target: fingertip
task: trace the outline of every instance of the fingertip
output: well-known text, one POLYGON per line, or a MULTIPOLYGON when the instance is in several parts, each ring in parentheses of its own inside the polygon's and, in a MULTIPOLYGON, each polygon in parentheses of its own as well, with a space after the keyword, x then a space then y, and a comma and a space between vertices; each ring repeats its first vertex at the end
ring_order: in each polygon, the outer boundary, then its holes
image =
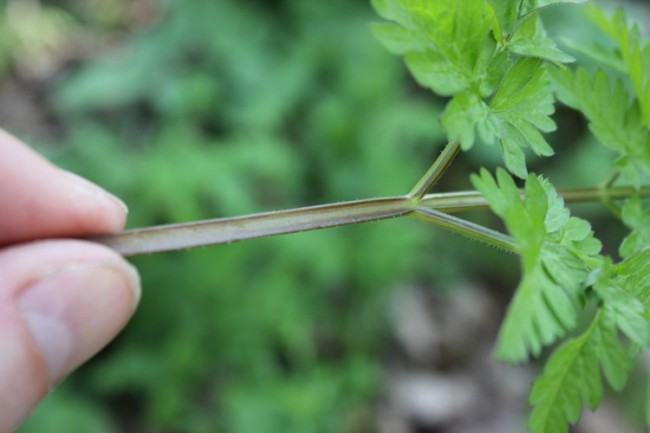
POLYGON ((128 207, 122 200, 90 181, 72 172, 61 170, 65 179, 69 184, 68 188, 64 187, 61 189, 68 192, 70 203, 77 205, 68 208, 77 212, 77 222, 79 220, 80 230, 93 233, 100 232, 113 232, 122 229, 125 225, 128 214, 128 207))
POLYGON ((0 244, 8 244, 44 238, 53 238, 86 236, 114 232, 123 229, 127 215, 127 209, 123 202, 97 185, 75 174, 59 169, 20 141, 0 129, 0 202, 12 205, 3 207, 3 211, 0 215, 0 244))
POLYGON ((132 315, 140 297, 140 280, 134 268, 113 251, 94 243, 78 241, 46 241, 6 249, 0 252, 0 275, 4 276, 0 283, 0 345, 3 349, 0 365, 0 415, 0 431, 11 431, 31 410, 47 391, 71 371, 89 359, 115 337, 132 315), (13 414, 5 420, 6 413, 13 414))
POLYGON ((138 298, 139 286, 134 277, 136 274, 122 264, 101 262, 99 263, 72 263, 59 268, 27 287, 18 299, 18 310, 29 331, 33 341, 47 367, 50 384, 55 384, 71 371, 87 360, 113 339, 124 326, 133 312, 138 298))

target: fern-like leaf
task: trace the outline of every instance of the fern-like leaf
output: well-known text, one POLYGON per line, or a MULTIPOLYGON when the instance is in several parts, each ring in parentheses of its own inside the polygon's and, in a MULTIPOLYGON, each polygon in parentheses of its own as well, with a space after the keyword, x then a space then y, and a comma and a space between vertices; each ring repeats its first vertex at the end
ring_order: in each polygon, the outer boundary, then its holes
POLYGON ((642 123, 640 108, 638 101, 634 99, 623 82, 619 80, 612 82, 602 70, 592 74, 580 67, 575 73, 570 71, 557 69, 552 71, 552 75, 556 84, 558 97, 563 103, 582 112, 589 121, 589 128, 597 139, 606 147, 620 155, 616 165, 628 181, 638 185, 643 174, 650 173, 650 129, 642 123))
POLYGON ((577 422, 581 413, 583 404, 593 411, 601 400, 603 387, 600 372, 601 367, 612 387, 619 390, 624 386, 631 363, 630 356, 620 345, 611 314, 602 306, 588 329, 583 334, 559 347, 548 360, 543 373, 535 382, 529 401, 534 407, 529 423, 531 433, 567 433, 569 424, 577 422))
POLYGON ((548 361, 541 377, 535 382, 529 401, 534 407, 530 422, 530 430, 534 433, 567 433, 569 424, 578 421, 583 404, 593 410, 599 405, 602 394, 601 368, 610 385, 616 390, 621 390, 625 384, 629 370, 638 351, 624 349, 619 337, 619 330, 639 347, 648 347, 650 343, 650 251, 645 250, 616 265, 605 263, 594 286, 600 304, 596 315, 588 329, 581 335, 556 349, 548 361))
POLYGON ((475 140, 474 130, 478 130, 482 140, 488 144, 500 142, 506 166, 511 172, 521 178, 525 178, 527 174, 524 149, 530 146, 537 155, 549 156, 553 154, 553 150, 540 132, 551 132, 557 127, 550 117, 554 111, 554 100, 547 76, 545 67, 542 60, 533 58, 521 58, 508 71, 489 104, 483 102, 475 95, 466 92, 458 95, 450 102, 441 119, 451 140, 459 140, 465 149, 471 147, 475 140))
POLYGON ((441 95, 452 98, 442 116, 441 121, 450 141, 459 141, 464 150, 470 149, 475 143, 477 135, 487 144, 500 143, 506 167, 518 177, 525 178, 527 174, 524 149, 530 148, 538 155, 549 156, 554 153, 542 134, 555 130, 556 126, 550 117, 554 111, 554 98, 547 75, 545 60, 558 63, 572 61, 571 57, 559 50, 553 40, 548 37, 536 12, 538 8, 561 2, 518 2, 499 0, 465 0, 461 2, 442 0, 372 0, 378 14, 389 22, 374 25, 373 30, 377 38, 393 53, 403 55, 409 69, 419 84, 441 95))
POLYGON ((619 56, 630 79, 631 86, 639 103, 642 116, 642 123, 650 127, 650 44, 643 43, 641 31, 637 25, 630 25, 622 8, 617 9, 609 18, 601 9, 592 4, 587 10, 590 17, 617 45, 619 51, 614 54, 619 56))
POLYGON ((644 208, 639 196, 635 195, 627 200, 623 206, 621 215, 624 223, 630 228, 631 232, 623 241, 619 249, 620 255, 625 258, 629 257, 648 248, 650 244, 650 208, 644 208))
POLYGON ((485 0, 466 0, 462 2, 451 2, 439 0, 372 0, 373 5, 381 17, 392 22, 375 25, 373 30, 377 38, 391 51, 404 56, 409 69, 419 84, 441 95, 450 96, 476 86, 487 76, 488 60, 491 56, 488 49, 488 57, 484 58, 484 46, 489 42, 490 24, 486 17, 487 6, 485 0))
POLYGON ((508 44, 508 48, 511 52, 530 57, 535 57, 557 63, 569 63, 575 61, 574 58, 558 48, 554 40, 549 37, 543 26, 538 13, 534 12, 529 15, 518 28, 516 32, 511 37, 508 44))
POLYGON ((513 362, 526 360, 529 354, 538 355, 543 347, 552 343, 575 327, 583 293, 590 270, 602 263, 599 254, 601 245, 593 236, 590 225, 586 221, 570 216, 562 200, 546 181, 531 175, 526 179, 525 198, 520 198, 520 193, 511 177, 504 170, 498 169, 496 181, 486 170, 481 170, 481 176, 472 176, 472 182, 487 200, 494 212, 503 219, 509 232, 514 238, 522 258, 523 276, 510 305, 497 342, 496 354, 501 359, 513 362))

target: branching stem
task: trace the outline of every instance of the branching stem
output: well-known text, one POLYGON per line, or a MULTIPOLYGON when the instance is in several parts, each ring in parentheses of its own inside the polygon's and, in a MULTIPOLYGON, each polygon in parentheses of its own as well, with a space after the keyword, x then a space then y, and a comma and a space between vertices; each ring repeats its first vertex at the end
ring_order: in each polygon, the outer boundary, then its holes
MULTIPOLYGON (((460 149, 460 144, 455 141, 448 143, 430 168, 416 184, 409 194, 402 196, 360 200, 241 216, 158 226, 129 230, 119 233, 94 237, 90 240, 105 244, 125 256, 155 253, 278 235, 413 215, 422 220, 451 231, 513 253, 517 253, 515 244, 509 236, 451 215, 455 212, 488 208, 487 203, 479 193, 474 191, 436 194, 426 194, 438 181, 453 161, 460 149)), ((610 182, 598 188, 572 189, 559 192, 566 202, 583 202, 602 201, 604 196, 613 206, 613 200, 629 197, 635 190, 630 187, 613 187, 610 182)), ((650 187, 641 189, 640 194, 644 196, 650 195, 650 187)))
MULTIPOLYGON (((301 208, 236 217, 158 226, 129 230, 119 233, 92 238, 92 240, 105 244, 126 256, 155 253, 271 236, 386 219, 416 214, 422 219, 472 238, 477 238, 471 231, 469 222, 451 217, 447 214, 470 210, 486 209, 488 205, 478 192, 463 192, 428 194, 415 203, 411 195, 376 199, 351 201, 334 204, 301 208)), ((578 188, 558 191, 567 203, 588 202, 597 202, 603 195, 601 188, 578 188)), ((481 235, 481 241, 510 251, 505 235, 496 232, 485 230, 481 235)), ((613 200, 628 198, 635 190, 631 187, 612 187, 607 190, 607 196, 613 200)), ((641 196, 650 196, 650 187, 645 187, 638 191, 641 196)))
POLYGON ((455 141, 447 144, 439 156, 430 168, 420 180, 416 184, 408 196, 417 201, 422 199, 425 195, 439 180, 458 154, 460 150, 460 146, 459 142, 455 141))

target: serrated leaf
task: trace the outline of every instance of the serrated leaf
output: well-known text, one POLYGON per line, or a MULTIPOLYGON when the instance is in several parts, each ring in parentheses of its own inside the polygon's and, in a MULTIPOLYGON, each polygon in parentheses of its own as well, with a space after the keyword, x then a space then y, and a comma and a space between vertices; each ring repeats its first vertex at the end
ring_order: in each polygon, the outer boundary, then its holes
POLYGON ((523 11, 521 12, 527 13, 551 6, 562 4, 583 4, 587 2, 587 0, 525 0, 523 3, 523 11))
POLYGON ((526 360, 529 354, 538 355, 543 347, 552 343, 576 326, 579 307, 590 269, 590 263, 600 264, 599 244, 594 238, 588 222, 569 216, 562 200, 548 182, 531 175, 526 179, 525 198, 521 199, 519 191, 511 177, 504 170, 498 169, 496 181, 486 170, 482 170, 480 176, 472 176, 472 182, 485 198, 494 212, 503 219, 508 230, 514 239, 522 259, 523 276, 508 310, 498 338, 496 353, 500 359, 513 362, 526 360))
POLYGON ((604 67, 608 67, 623 74, 626 73, 626 68, 620 55, 614 50, 598 42, 595 42, 591 40, 585 41, 575 39, 566 37, 560 37, 559 39, 563 45, 594 60, 600 65, 604 67))
POLYGON ((414 78, 421 86, 432 90, 439 95, 450 96, 465 90, 470 86, 470 81, 467 74, 462 73, 458 67, 446 57, 437 51, 431 50, 415 51, 406 53, 405 57, 405 61, 414 78))
POLYGON ((506 75, 501 85, 488 106, 500 120, 505 127, 500 136, 504 153, 504 158, 508 163, 508 168, 519 177, 525 177, 526 173, 522 166, 523 152, 520 148, 531 147, 536 154, 547 156, 553 155, 553 151, 539 131, 550 132, 556 129, 556 125, 550 117, 554 112, 554 100, 543 61, 535 58, 522 58, 516 62, 506 75))
POLYGON ((590 18, 599 27, 618 45, 618 50, 638 102, 641 115, 641 121, 644 126, 650 126, 650 100, 648 95, 650 83, 650 64, 649 60, 650 44, 642 42, 642 35, 638 25, 630 25, 622 8, 617 9, 610 18, 594 4, 587 9, 590 18))
POLYGON ((535 57, 558 63, 569 63, 575 61, 575 59, 558 48, 556 44, 547 34, 537 13, 531 13, 519 27, 510 40, 507 48, 512 52, 524 56, 535 57))
POLYGON ((477 94, 469 92, 458 93, 448 105, 441 118, 441 122, 451 140, 460 140, 462 147, 466 150, 472 147, 476 140, 476 130, 485 144, 493 144, 499 140, 506 166, 512 173, 521 178, 525 178, 527 174, 524 149, 529 147, 538 155, 549 156, 554 153, 540 131, 547 132, 554 130, 556 126, 550 116, 554 111, 553 98, 542 61, 534 58, 522 58, 508 72, 489 105, 485 104, 477 94))
POLYGON ((638 185, 642 173, 650 173, 650 130, 641 122, 641 115, 638 104, 633 101, 632 97, 623 82, 619 80, 612 82, 604 72, 598 71, 593 75, 580 67, 575 73, 566 70, 552 69, 552 76, 556 86, 558 98, 565 104, 582 112, 589 121, 589 128, 597 139, 606 147, 618 153, 619 157, 616 165, 627 180, 638 185))
POLYGON ((564 226, 573 227, 569 224, 570 212, 565 206, 564 200, 548 182, 544 182, 545 190, 548 201, 548 209, 545 220, 545 228, 548 233, 558 233, 564 226))
POLYGON ((451 2, 443 0, 375 0, 373 4, 381 16, 394 23, 374 25, 373 30, 380 41, 392 52, 404 55, 406 64, 418 83, 440 95, 453 97, 440 119, 451 141, 459 140, 465 151, 474 145, 477 135, 488 145, 499 141, 506 167, 517 176, 523 178, 527 175, 525 149, 529 148, 538 155, 549 156, 554 152, 542 134, 553 131, 557 128, 550 116, 554 113, 554 100, 543 60, 568 61, 569 57, 564 56, 547 36, 535 14, 524 18, 512 45, 530 57, 512 61, 508 52, 490 37, 490 32, 503 37, 504 26, 513 26, 520 17, 519 3, 499 0, 466 0, 462 2, 451 2))
POLYGON ((619 252, 622 257, 626 258, 631 256, 648 248, 650 244, 650 208, 644 209, 641 201, 638 195, 635 195, 626 201, 622 209, 622 218, 624 223, 631 229, 631 233, 625 238, 620 247, 619 252))
POLYGON ((631 364, 630 356, 621 346, 617 338, 616 329, 612 324, 612 320, 605 308, 601 308, 587 330, 580 336, 557 348, 547 362, 543 373, 535 382, 529 401, 534 407, 529 423, 531 433, 567 433, 569 424, 575 423, 579 418, 583 404, 594 411, 601 399, 603 387, 600 375, 601 368, 612 387, 619 390, 624 386, 631 364))
MULTIPOLYGON (((604 264, 594 288, 601 301, 597 314, 588 329, 581 335, 556 349, 549 359, 542 375, 535 383, 529 401, 534 407, 530 422, 530 428, 533 433, 567 433, 569 424, 577 422, 583 404, 593 410, 599 404, 602 394, 601 368, 607 380, 615 390, 621 390, 625 384, 629 370, 638 351, 624 349, 619 340, 618 330, 622 331, 630 340, 642 347, 647 347, 650 343, 650 251, 646 250, 614 266, 609 263, 604 264)), ((584 230, 576 226, 580 233, 584 230)))
POLYGON ((495 29, 495 38, 501 43, 509 35, 517 23, 518 19, 526 20, 530 14, 534 14, 537 10, 551 6, 564 3, 567 4, 572 3, 577 4, 584 3, 588 0, 526 0, 522 1, 504 0, 488 0, 492 9, 498 25, 495 29))
POLYGON ((614 266, 615 282, 624 290, 642 303, 646 311, 650 311, 650 249, 645 249, 627 258, 622 262, 614 266))
POLYGON ((515 141, 508 138, 503 138, 500 143, 505 165, 509 171, 519 178, 526 178, 528 171, 526 165, 525 153, 520 145, 515 141))
POLYGON ((440 0, 423 1, 405 0, 373 0, 373 5, 380 15, 404 28, 401 32, 392 27, 375 27, 375 31, 381 42, 394 52, 405 54, 407 65, 420 85, 434 90, 438 94, 449 96, 470 88, 476 82, 484 79, 489 62, 478 63, 483 54, 484 46, 489 43, 490 23, 488 19, 488 8, 485 0, 466 0, 462 2, 451 2, 440 0))
POLYGON ((502 130, 502 126, 498 117, 493 114, 489 108, 475 93, 463 92, 455 96, 447 106, 441 118, 441 122, 447 133, 450 140, 456 140, 460 142, 464 150, 471 148, 475 142, 477 129, 482 140, 487 143, 492 143, 502 130))
POLYGON ((510 0, 490 0, 489 2, 492 10, 493 26, 493 30, 495 38, 500 44, 504 43, 507 36, 513 28, 518 17, 518 2, 510 0))
POLYGON ((646 315, 644 304, 623 288, 614 280, 607 280, 596 285, 595 289, 600 298, 607 306, 617 327, 632 341, 642 347, 647 347, 650 343, 650 323, 646 315))

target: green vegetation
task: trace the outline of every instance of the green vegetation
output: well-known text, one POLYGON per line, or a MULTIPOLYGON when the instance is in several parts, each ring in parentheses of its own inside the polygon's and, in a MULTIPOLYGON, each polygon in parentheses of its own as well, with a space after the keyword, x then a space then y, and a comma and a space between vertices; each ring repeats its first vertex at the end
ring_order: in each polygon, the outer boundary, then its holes
MULTIPOLYGON (((404 199, 419 218, 519 255, 523 276, 509 306, 496 343, 497 358, 518 363, 553 350, 531 392, 530 430, 535 433, 564 433, 579 417, 583 406, 597 408, 603 393, 601 371, 613 389, 621 390, 641 349, 650 345, 648 209, 643 199, 650 163, 650 46, 620 11, 610 16, 594 6, 556 5, 583 1, 462 1, 373 0, 372 5, 385 22, 374 24, 371 31, 390 52, 402 56, 416 83, 409 81, 401 64, 374 41, 367 24, 377 20, 366 1, 167 1, 156 6, 115 48, 83 64, 52 85, 50 104, 66 138, 39 138, 54 160, 111 189, 131 205, 130 226, 138 227, 378 196, 398 196, 409 190, 446 142, 441 159, 404 199), (453 161, 458 147, 465 150, 438 184, 462 190, 475 185, 512 237, 439 212, 425 193, 453 161), (620 223, 618 233, 598 241, 592 228, 609 220, 602 213, 584 212, 588 220, 572 216, 553 185, 594 187, 604 205, 620 223), (583 32, 561 47, 541 19, 556 9, 568 10, 583 32), (572 115, 566 106, 583 114, 591 134, 565 121, 572 115), (636 190, 623 202, 608 195, 620 184, 636 190), (558 151, 553 167, 544 161, 558 151), (556 98, 565 106, 556 115, 556 98)), ((406 219, 134 259, 144 277, 145 295, 141 308, 127 331, 97 359, 65 383, 22 429, 26 432, 58 431, 60 425, 72 426, 70 431, 370 432, 391 332, 385 314, 394 287, 406 281, 434 286, 493 272, 513 256, 490 254, 428 226, 406 219)), ((85 9, 68 6, 65 20, 123 37, 129 14, 128 2, 115 2, 113 19, 104 19, 85 9)), ((0 68, 17 64, 23 53, 0 42, 0 68)), ((24 33, 0 26, 0 36, 15 38, 24 33)), ((512 275, 497 275, 510 284, 512 275)))
MULTIPOLYGON (((614 171, 603 175, 603 181, 611 183, 620 177, 639 187, 650 171, 650 118, 646 115, 650 106, 650 45, 642 40, 639 27, 629 25, 622 10, 609 17, 591 4, 589 16, 615 43, 615 50, 599 50, 616 67, 617 76, 610 77, 601 69, 592 74, 581 68, 574 74, 559 64, 571 61, 547 36, 537 12, 556 2, 482 1, 459 3, 376 0, 374 4, 381 16, 400 25, 382 25, 376 32, 390 49, 405 56, 405 61, 420 84, 451 98, 441 120, 451 140, 459 140, 465 149, 475 142, 474 124, 486 145, 500 140, 505 166, 519 178, 527 176, 524 147, 530 146, 537 155, 550 156, 554 153, 540 133, 557 129, 551 118, 554 98, 547 70, 551 67, 558 83, 560 100, 584 113, 596 138, 617 156, 614 171)), ((650 268, 647 244, 640 242, 643 208, 637 196, 630 197, 625 205, 625 221, 634 232, 622 243, 621 254, 626 260, 616 265, 600 253, 602 247, 587 221, 571 216, 549 181, 531 174, 527 177, 523 199, 511 176, 504 170, 497 171, 497 181, 484 169, 471 180, 503 220, 522 259, 523 276, 502 326, 496 350, 497 358, 512 362, 525 360, 578 328, 578 318, 588 304, 595 303, 598 308, 586 332, 555 349, 541 377, 536 381, 530 399, 534 408, 529 427, 534 433, 563 433, 578 420, 583 404, 594 410, 602 398, 600 367, 614 389, 622 389, 633 361, 641 349, 650 346, 650 305, 648 301, 650 268), (621 347, 618 332, 627 337, 628 345, 621 347)), ((608 203, 618 217, 623 213, 617 204, 608 203)))

